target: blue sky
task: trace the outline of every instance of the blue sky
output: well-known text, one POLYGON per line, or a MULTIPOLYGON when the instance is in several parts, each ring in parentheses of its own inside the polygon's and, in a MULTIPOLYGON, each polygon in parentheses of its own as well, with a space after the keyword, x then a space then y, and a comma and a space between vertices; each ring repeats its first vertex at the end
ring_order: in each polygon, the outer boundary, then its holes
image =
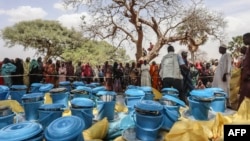
MULTIPOLYGON (((0 0, 0 20, 1 18, 0 26, 0 30, 6 27, 6 26, 10 26, 22 20, 30 20, 40 18, 42 19, 57 20, 67 27, 75 26, 73 27, 77 28, 80 23, 80 17, 83 13, 70 10, 65 10, 61 3, 63 0, 0 0)), ((250 10, 250 0, 204 0, 206 6, 210 9, 219 11, 223 13, 228 24, 226 31, 227 36, 225 42, 229 41, 233 36, 241 35, 249 31, 250 20, 249 16, 250 10)), ((11 49, 4 47, 4 42, 0 38, 0 60, 6 57, 13 58, 17 57, 24 58, 28 56, 34 57, 34 51, 30 50, 23 51, 23 47, 19 46, 11 49)), ((220 58, 218 51, 219 42, 213 41, 209 41, 204 45, 199 48, 205 51, 208 53, 208 58, 220 58), (209 49, 205 48, 209 46, 209 49)), ((134 50, 129 50, 127 54, 135 54, 130 52, 134 52, 134 50)), ((160 60, 163 53, 160 52, 160 56, 156 60, 160 60)), ((178 47, 176 51, 184 49, 182 47, 178 47)))

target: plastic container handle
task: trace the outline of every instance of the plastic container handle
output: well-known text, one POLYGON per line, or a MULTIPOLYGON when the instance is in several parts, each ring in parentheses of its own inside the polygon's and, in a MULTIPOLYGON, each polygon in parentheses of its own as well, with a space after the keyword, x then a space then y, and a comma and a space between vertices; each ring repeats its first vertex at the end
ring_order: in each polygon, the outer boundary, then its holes
POLYGON ((55 113, 52 112, 50 113, 41 119, 38 120, 39 123, 43 124, 47 124, 46 119, 47 119, 55 113))
POLYGON ((94 118, 94 115, 92 114, 86 113, 84 109, 82 109, 81 112, 84 117, 85 117, 84 115, 88 116, 86 117, 88 118, 94 118))
POLYGON ((161 120, 162 120, 161 124, 159 124, 159 126, 153 129, 145 128, 142 127, 136 123, 135 116, 135 112, 133 112, 132 116, 134 123, 135 121, 136 126, 137 126, 142 129, 146 131, 154 131, 160 129, 163 125, 164 123, 163 116, 161 116, 161 120))

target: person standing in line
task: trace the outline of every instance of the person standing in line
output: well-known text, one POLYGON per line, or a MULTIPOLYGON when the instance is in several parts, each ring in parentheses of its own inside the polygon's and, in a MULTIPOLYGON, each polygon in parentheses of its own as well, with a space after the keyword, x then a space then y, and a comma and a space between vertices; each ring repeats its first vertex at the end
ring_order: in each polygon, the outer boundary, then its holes
POLYGON ((103 68, 104 77, 105 81, 105 86, 107 90, 112 91, 113 89, 113 77, 112 79, 113 72, 112 71, 113 69, 111 65, 110 66, 108 61, 105 61, 103 68))
POLYGON ((59 75, 59 82, 63 82, 66 81, 66 76, 67 72, 66 67, 64 62, 61 62, 61 64, 58 71, 59 75))
MULTIPOLYGON (((219 60, 218 66, 217 66, 215 71, 214 76, 212 83, 212 87, 216 87, 221 88, 229 95, 230 91, 230 81, 231 73, 232 61, 231 54, 229 53, 227 53, 227 46, 223 44, 219 46, 219 53, 222 54, 221 58, 219 60)), ((227 106, 230 106, 229 102, 228 101, 227 106)))
POLYGON ((24 85, 26 85, 28 89, 27 90, 29 89, 30 81, 28 80, 30 80, 29 76, 30 72, 30 57, 27 57, 25 61, 23 62, 24 74, 23 73, 24 77, 23 75, 23 81, 24 85))
POLYGON ((160 73, 159 74, 162 79, 163 84, 163 88, 168 88, 172 87, 178 90, 179 92, 179 98, 186 103, 187 103, 186 96, 183 92, 183 77, 181 73, 181 68, 184 68, 185 63, 180 55, 176 54, 173 46, 171 45, 169 45, 167 49, 168 50, 168 54, 163 57, 161 61, 160 69, 160 73))
POLYGON ((151 80, 150 71, 149 73, 150 69, 150 65, 147 63, 147 59, 146 61, 145 59, 141 65, 141 86, 150 86, 151 88, 151 80))
POLYGON ((239 108, 241 104, 245 97, 248 98, 250 98, 250 91, 249 93, 250 89, 250 53, 249 49, 250 41, 250 33, 245 33, 243 36, 243 42, 247 47, 245 52, 244 59, 241 64, 241 78, 240 82, 239 99, 238 108, 239 108))
POLYGON ((150 66, 150 73, 152 80, 152 87, 158 90, 160 90, 159 83, 159 68, 155 61, 154 60, 150 66))
POLYGON ((9 87, 12 85, 12 80, 10 76, 11 74, 12 73, 16 71, 16 66, 13 64, 11 62, 9 58, 4 58, 2 66, 0 70, 2 77, 3 75, 4 85, 5 85, 9 87))

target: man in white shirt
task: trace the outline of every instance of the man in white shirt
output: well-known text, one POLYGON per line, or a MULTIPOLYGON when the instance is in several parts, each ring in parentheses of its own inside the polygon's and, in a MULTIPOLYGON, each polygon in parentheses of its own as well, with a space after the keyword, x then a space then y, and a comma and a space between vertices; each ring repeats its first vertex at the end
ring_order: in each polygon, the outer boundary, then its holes
POLYGON ((181 73, 181 68, 185 68, 185 64, 181 56, 173 52, 175 51, 173 46, 169 45, 167 49, 168 50, 168 54, 163 57, 161 61, 160 70, 160 75, 162 79, 163 84, 163 88, 168 88, 172 87, 178 90, 179 92, 179 98, 185 102, 186 102, 186 96, 183 92, 183 77, 181 73))

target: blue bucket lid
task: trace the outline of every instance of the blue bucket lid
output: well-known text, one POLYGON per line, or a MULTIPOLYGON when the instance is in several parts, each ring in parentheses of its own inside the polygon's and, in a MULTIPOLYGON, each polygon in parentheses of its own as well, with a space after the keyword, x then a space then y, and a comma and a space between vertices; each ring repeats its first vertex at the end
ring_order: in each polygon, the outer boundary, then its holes
POLYGON ((159 111, 163 109, 163 105, 162 105, 158 102, 151 100, 140 100, 142 101, 138 101, 135 105, 135 109, 136 108, 147 111, 159 111))
POLYGON ((91 85, 100 86, 100 83, 94 82, 90 83, 91 85))
POLYGON ((126 95, 129 96, 144 96, 145 94, 145 92, 139 89, 127 89, 125 92, 126 95))
POLYGON ((13 85, 12 84, 11 89, 22 90, 28 89, 27 88, 27 86, 25 85, 13 85))
POLYGON ((214 97, 214 93, 212 91, 204 89, 199 89, 197 90, 192 90, 190 93, 191 97, 192 96, 203 98, 213 98, 214 97))
POLYGON ((57 111, 63 109, 61 108, 65 108, 66 107, 62 104, 58 103, 53 103, 55 104, 44 104, 39 107, 39 110, 53 111, 57 111))
POLYGON ((85 126, 85 125, 84 121, 80 118, 76 116, 64 116, 66 117, 61 117, 57 119, 50 123, 48 127, 46 128, 45 133, 45 138, 49 140, 72 140, 73 138, 79 136, 77 135, 82 135, 82 131, 84 130, 85 126))
POLYGON ((94 106, 94 102, 90 99, 86 98, 74 98, 71 100, 71 104, 76 106, 83 107, 93 107, 94 106))
POLYGON ((89 87, 83 86, 77 86, 76 89, 79 90, 90 92, 93 90, 89 87))
POLYGON ((86 84, 85 86, 92 88, 98 87, 94 84, 86 84))
POLYGON ((34 87, 39 87, 43 85, 42 83, 32 83, 31 86, 34 87))
POLYGON ((173 96, 169 95, 165 95, 161 98, 164 100, 164 99, 169 100, 174 102, 178 105, 185 107, 186 106, 185 102, 173 96))
POLYGON ((84 86, 85 84, 81 81, 74 81, 72 84, 75 86, 84 86))
POLYGON ((22 99, 28 99, 39 98, 43 98, 44 96, 44 94, 42 93, 33 93, 29 94, 24 94, 22 97, 22 99))
POLYGON ((210 90, 214 92, 221 92, 225 91, 221 88, 213 87, 209 88, 206 88, 206 90, 210 90))
POLYGON ((97 93, 99 91, 106 91, 106 87, 104 86, 99 86, 92 89, 93 94, 94 93, 97 93))
POLYGON ((177 89, 173 88, 164 88, 160 91, 163 92, 168 92, 169 91, 179 93, 179 91, 177 89))
POLYGON ((49 83, 47 84, 43 84, 39 89, 39 91, 44 92, 50 91, 54 86, 55 85, 49 83))
POLYGON ((0 130, 0 140, 7 141, 15 141, 20 140, 18 141, 25 140, 26 140, 35 136, 42 132, 43 128, 39 123, 27 121, 26 121, 18 123, 9 125, 5 127, 0 130))
POLYGON ((100 96, 105 95, 116 95, 116 92, 112 91, 98 91, 96 95, 100 96))
POLYGON ((0 93, 4 92, 9 91, 9 87, 2 85, 0 85, 0 93))
POLYGON ((58 85, 65 86, 70 85, 70 81, 63 81, 58 83, 60 84, 58 85))
POLYGON ((57 93, 66 92, 67 90, 67 88, 61 87, 59 88, 54 88, 49 91, 51 93, 57 93))
POLYGON ((145 92, 151 92, 152 91, 152 87, 146 86, 142 86, 138 88, 142 90, 145 92))
POLYGON ((140 87, 138 86, 133 85, 129 85, 128 84, 127 89, 138 89, 140 87))

